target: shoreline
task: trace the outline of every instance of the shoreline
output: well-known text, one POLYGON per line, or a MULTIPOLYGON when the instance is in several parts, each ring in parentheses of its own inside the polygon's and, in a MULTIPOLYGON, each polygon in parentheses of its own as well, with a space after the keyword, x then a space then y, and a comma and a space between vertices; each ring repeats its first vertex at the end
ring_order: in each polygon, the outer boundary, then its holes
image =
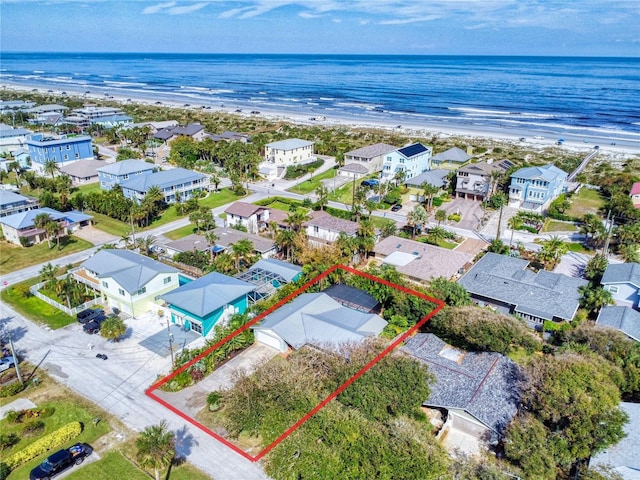
POLYGON ((389 118, 376 119, 371 117, 362 118, 337 113, 330 116, 320 115, 311 118, 308 112, 273 110, 259 105, 260 111, 250 110, 257 107, 250 104, 226 105, 199 99, 198 106, 181 102, 170 95, 157 94, 150 98, 135 91, 113 93, 82 90, 81 85, 67 85, 64 90, 57 86, 44 86, 38 82, 29 84, 0 81, 0 89, 18 92, 46 94, 62 98, 69 97, 90 102, 114 102, 122 105, 137 104, 155 107, 199 111, 205 113, 217 113, 240 116, 245 118, 260 117, 273 122, 281 121, 293 124, 329 128, 344 127, 352 129, 363 129, 383 130, 413 137, 429 138, 435 136, 440 138, 457 137, 469 140, 492 141, 538 150, 552 147, 573 153, 586 154, 598 146, 599 153, 621 159, 640 154, 640 138, 636 141, 615 136, 607 137, 591 137, 588 141, 580 135, 575 136, 565 135, 563 145, 557 145, 557 138, 550 133, 532 129, 509 129, 484 125, 475 127, 468 125, 410 121, 396 124, 389 118))

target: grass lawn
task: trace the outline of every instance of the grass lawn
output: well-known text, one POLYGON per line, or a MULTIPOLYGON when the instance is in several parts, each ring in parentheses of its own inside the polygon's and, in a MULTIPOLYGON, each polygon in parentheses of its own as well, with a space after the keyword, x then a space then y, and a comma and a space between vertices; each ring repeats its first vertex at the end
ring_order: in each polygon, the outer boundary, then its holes
POLYGON ((548 220, 545 224, 542 230, 542 233, 549 232, 555 232, 559 231, 574 232, 579 229, 572 223, 553 220, 548 220))
POLYGON ((211 192, 206 198, 198 200, 199 205, 204 206, 210 208, 215 208, 241 199, 247 195, 239 196, 235 195, 233 191, 228 188, 223 188, 225 189, 220 189, 217 193, 211 192))
POLYGON ((172 240, 176 240, 187 236, 191 234, 196 233, 196 228, 194 224, 189 224, 172 231, 166 233, 163 235, 172 240))
POLYGON ((396 222, 390 219, 385 218, 371 215, 370 217, 369 217, 375 228, 381 228, 386 224, 395 224, 396 222))
POLYGON ((578 218, 587 213, 596 213, 604 206, 605 201, 597 190, 583 188, 576 194, 571 197, 571 205, 567 213, 567 215, 578 218))
POLYGON ((20 293, 23 288, 27 291, 29 287, 39 282, 40 279, 36 277, 16 284, 8 287, 0 292, 0 299, 9 305, 19 313, 37 323, 43 323, 54 329, 60 328, 77 321, 72 317, 34 296, 30 296, 26 298, 20 293))
POLYGON ((298 204, 298 210, 304 211, 305 213, 309 212, 309 209, 302 207, 302 202, 291 200, 291 204, 283 202, 276 200, 268 205, 269 208, 280 210, 285 212, 289 212, 292 204, 298 204))
POLYGON ((73 236, 68 236, 66 241, 62 237, 60 240, 60 249, 58 249, 55 241, 51 241, 52 245, 50 249, 46 241, 42 243, 28 247, 21 247, 5 241, 0 242, 1 255, 0 258, 0 274, 4 274, 18 270, 29 266, 48 261, 80 251, 87 249, 94 245, 89 242, 73 236))
POLYGON ((353 182, 349 182, 343 186, 333 191, 329 195, 329 200, 340 202, 348 205, 352 205, 353 195, 353 182))
POLYGON ((97 192, 101 191, 99 182, 94 182, 96 183, 92 183, 74 187, 73 191, 76 192, 83 193, 81 194, 86 195, 92 192, 97 192))
POLYGON ((337 172, 337 169, 332 168, 315 176, 292 187, 286 190, 294 193, 303 194, 307 194, 315 191, 321 184, 323 180, 334 178, 337 172))
POLYGON ((105 215, 93 212, 89 213, 94 217, 93 222, 93 226, 98 229, 111 234, 121 237, 124 235, 129 235, 131 232, 131 228, 130 224, 112 218, 105 215))

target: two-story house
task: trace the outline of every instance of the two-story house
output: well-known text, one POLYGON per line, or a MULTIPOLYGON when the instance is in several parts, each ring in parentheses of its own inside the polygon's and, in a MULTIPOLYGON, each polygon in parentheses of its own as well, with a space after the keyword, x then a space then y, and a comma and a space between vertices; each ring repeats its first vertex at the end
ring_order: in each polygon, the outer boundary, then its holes
POLYGON ((506 159, 496 163, 490 160, 467 165, 457 170, 456 179, 456 197, 465 198, 481 201, 491 196, 494 192, 498 182, 492 182, 492 174, 496 172, 503 174, 514 164, 506 159))
POLYGON ((306 221, 303 225, 310 243, 318 245, 333 244, 338 238, 343 231, 348 237, 355 238, 357 235, 359 224, 355 222, 335 217, 324 211, 314 211, 309 214, 310 219, 306 221))
POLYGON ((40 243, 47 240, 47 233, 45 229, 36 226, 36 217, 41 214, 45 214, 58 224, 58 234, 71 233, 85 226, 89 225, 93 217, 75 210, 64 212, 60 212, 50 208, 42 207, 44 208, 34 208, 29 210, 0 217, 0 223, 2 226, 2 232, 5 239, 13 244, 25 246, 40 243))
POLYGON ((97 170, 101 190, 110 190, 115 185, 120 185, 129 180, 138 176, 144 175, 148 175, 156 171, 157 167, 153 164, 138 160, 130 159, 102 166, 97 170))
POLYGON ((179 201, 183 202, 193 197, 198 192, 203 192, 208 190, 209 186, 209 176, 193 171, 182 168, 177 168, 169 170, 161 171, 144 175, 140 175, 123 182, 121 186, 124 196, 138 202, 142 201, 149 189, 153 186, 157 186, 161 191, 163 195, 163 202, 170 204, 179 201), (178 199, 175 197, 178 193, 178 199))
POLYGON ((22 147, 25 143, 28 135, 34 133, 30 130, 20 127, 15 128, 0 122, 0 153, 5 153, 22 147))
POLYGON ((161 140, 166 143, 169 143, 177 138, 182 137, 190 138, 196 141, 203 141, 208 135, 205 130, 204 126, 199 123, 195 122, 182 126, 181 125, 171 126, 158 130, 154 135, 155 139, 161 140))
POLYGON ((232 315, 245 312, 248 307, 248 301, 247 294, 257 288, 253 284, 216 272, 212 272, 196 280, 187 283, 172 291, 160 297, 168 304, 172 322, 186 329, 194 331, 204 336, 210 333, 214 326, 219 322, 225 323, 232 315))
POLYGON ((38 207, 37 199, 30 198, 17 193, 2 189, 0 189, 0 217, 2 217, 31 210, 38 207))
POLYGON ((383 143, 378 143, 353 150, 344 153, 344 166, 340 170, 346 167, 346 172, 350 172, 354 168, 348 169, 349 165, 358 165, 366 168, 365 174, 370 174, 381 171, 382 169, 384 157, 397 149, 397 147, 383 143))
POLYGON ((73 274, 78 280, 89 284, 94 288, 100 291, 103 299, 108 305, 134 317, 150 310, 161 303, 157 300, 164 294, 179 287, 178 269, 172 267, 135 252, 127 250, 106 249, 98 251, 81 265, 81 269, 73 274))
POLYGON ((420 143, 415 143, 388 153, 384 156, 381 179, 387 182, 395 179, 400 171, 403 175, 402 181, 406 180, 416 176, 430 169, 431 163, 432 148, 425 146, 420 143))
POLYGON ((314 150, 314 142, 298 139, 289 139, 265 144, 265 161, 269 163, 281 166, 287 166, 310 163, 315 161, 314 150))
POLYGON ((60 166, 79 160, 94 159, 91 135, 66 135, 56 136, 39 133, 28 136, 26 140, 33 169, 41 174, 44 170, 44 166, 47 161, 54 161, 60 166))
POLYGON ((617 305, 640 308, 640 264, 636 263, 631 263, 613 264, 608 265, 602 277, 601 284, 605 290, 609 291, 617 305))
POLYGON ((515 207, 540 213, 547 209, 551 202, 557 197, 565 191, 565 186, 568 174, 553 165, 549 164, 543 166, 527 167, 520 169, 512 174, 509 190, 509 205, 515 207))
POLYGON ((227 217, 225 223, 226 226, 235 226, 239 225, 247 229, 248 233, 256 233, 268 227, 270 215, 270 209, 264 206, 260 206, 245 202, 237 201, 230 205, 225 211, 227 217))

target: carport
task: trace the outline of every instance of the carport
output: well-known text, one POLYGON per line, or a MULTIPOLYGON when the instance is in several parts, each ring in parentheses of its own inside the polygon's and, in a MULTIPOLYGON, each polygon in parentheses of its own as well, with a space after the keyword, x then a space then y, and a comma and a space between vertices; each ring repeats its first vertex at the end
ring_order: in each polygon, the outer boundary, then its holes
POLYGON ((182 327, 174 324, 170 324, 169 328, 160 331, 142 340, 139 344, 143 347, 162 357, 166 357, 170 355, 170 346, 172 346, 174 352, 183 349, 192 342, 203 337, 197 333, 190 330, 186 330, 182 327))

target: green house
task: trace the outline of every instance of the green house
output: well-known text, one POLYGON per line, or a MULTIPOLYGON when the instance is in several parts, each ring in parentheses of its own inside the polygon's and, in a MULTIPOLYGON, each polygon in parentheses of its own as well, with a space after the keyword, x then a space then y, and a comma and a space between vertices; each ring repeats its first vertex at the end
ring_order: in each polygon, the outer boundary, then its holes
POLYGON ((217 272, 213 272, 186 284, 160 297, 169 305, 171 316, 171 321, 176 324, 205 336, 213 329, 217 322, 226 320, 234 314, 243 313, 247 310, 248 304, 247 294, 256 287, 252 284, 217 272))

